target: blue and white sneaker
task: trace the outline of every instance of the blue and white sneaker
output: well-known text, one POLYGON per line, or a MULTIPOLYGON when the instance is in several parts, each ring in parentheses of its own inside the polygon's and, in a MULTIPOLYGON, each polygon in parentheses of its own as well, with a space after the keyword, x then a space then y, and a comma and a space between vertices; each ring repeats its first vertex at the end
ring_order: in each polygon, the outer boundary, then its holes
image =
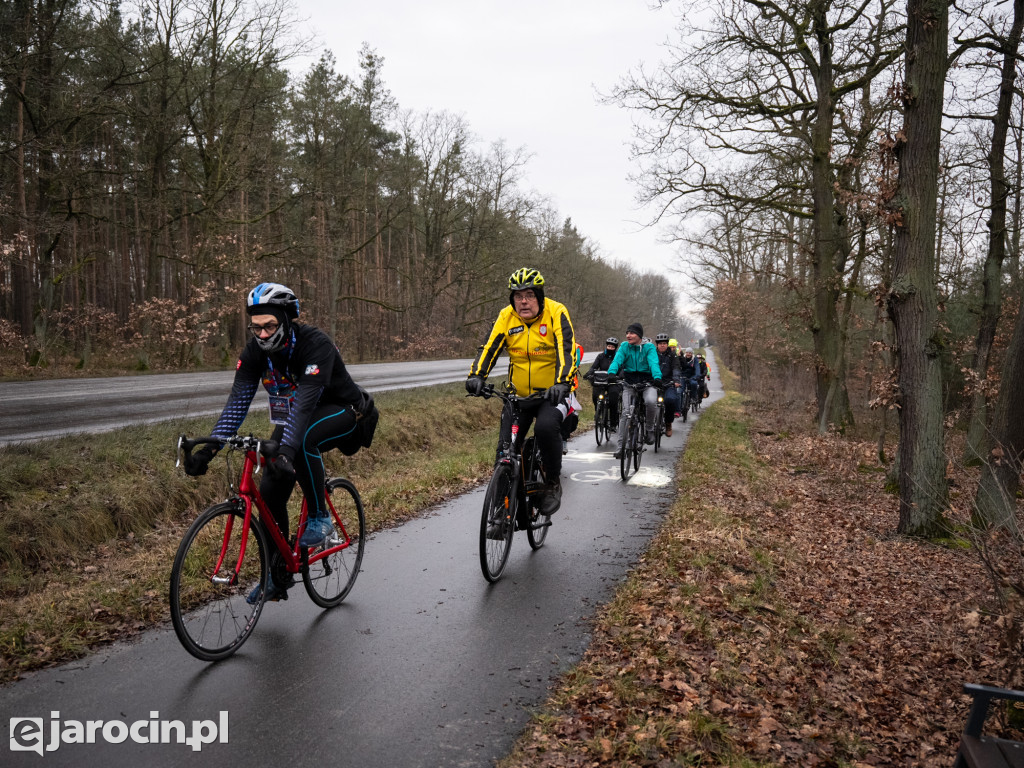
POLYGON ((302 547, 314 547, 319 545, 327 538, 332 535, 334 530, 330 517, 308 518, 307 520, 305 530, 299 542, 302 547))

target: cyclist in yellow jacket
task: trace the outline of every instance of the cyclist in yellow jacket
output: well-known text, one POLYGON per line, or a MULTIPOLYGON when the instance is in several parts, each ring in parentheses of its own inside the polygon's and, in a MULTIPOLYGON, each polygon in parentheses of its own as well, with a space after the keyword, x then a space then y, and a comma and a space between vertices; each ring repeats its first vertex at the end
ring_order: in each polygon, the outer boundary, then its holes
MULTIPOLYGON (((540 503, 541 513, 550 515, 559 508, 561 496, 560 475, 562 459, 561 422, 576 370, 574 330, 567 309, 560 303, 545 297, 544 278, 538 270, 526 267, 513 272, 508 281, 510 306, 501 311, 479 355, 472 365, 465 387, 470 394, 478 395, 482 390, 486 379, 502 351, 508 353, 510 360, 508 379, 520 398, 527 398, 542 392, 544 397, 521 401, 520 408, 523 419, 519 429, 523 435, 536 418, 535 434, 542 455, 546 486, 540 503)), ((511 439, 511 425, 503 411, 501 427, 501 441, 511 439)))

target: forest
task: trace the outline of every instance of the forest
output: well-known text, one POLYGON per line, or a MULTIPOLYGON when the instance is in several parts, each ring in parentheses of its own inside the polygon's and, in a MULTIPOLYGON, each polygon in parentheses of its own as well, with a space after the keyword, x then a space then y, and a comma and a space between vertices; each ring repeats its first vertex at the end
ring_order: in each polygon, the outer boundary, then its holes
POLYGON ((444 104, 422 115, 402 108, 387 89, 384 59, 367 44, 358 53, 358 72, 342 74, 330 50, 304 71, 293 69, 303 43, 287 2, 243 0, 14 0, 0 4, 0 285, 0 351, 8 375, 30 375, 44 368, 170 370, 230 364, 244 338, 243 296, 264 279, 285 283, 299 294, 304 319, 329 331, 349 360, 434 358, 472 355, 507 297, 507 275, 522 265, 543 271, 552 297, 569 306, 580 342, 590 350, 634 321, 683 337, 696 335, 676 308, 675 290, 666 277, 601 259, 600 247, 524 183, 530 152, 497 137, 488 144, 474 135, 467 119, 444 111, 444 104))
POLYGON ((1020 44, 1024 2, 930 2, 926 0, 718 0, 699 7, 667 0, 658 5, 677 9, 678 24, 663 60, 626 75, 613 98, 648 117, 633 145, 643 194, 672 232, 690 279, 700 287, 710 337, 725 364, 740 376, 743 390, 764 396, 779 408, 808 408, 819 435, 868 427, 876 430, 879 461, 888 467, 900 500, 899 532, 929 537, 946 531, 951 466, 982 466, 973 508, 980 522, 1014 529, 1024 442, 1024 316, 1021 312, 1022 144, 1024 113, 1020 88, 1020 44))

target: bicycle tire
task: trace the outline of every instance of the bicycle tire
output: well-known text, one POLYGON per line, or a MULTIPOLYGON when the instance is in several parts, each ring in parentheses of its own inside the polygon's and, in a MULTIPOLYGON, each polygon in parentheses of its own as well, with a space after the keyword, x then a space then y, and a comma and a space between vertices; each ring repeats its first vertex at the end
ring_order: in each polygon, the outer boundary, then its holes
POLYGON ((635 420, 632 416, 628 416, 626 423, 623 427, 624 431, 620 460, 620 476, 623 481, 627 481, 630 474, 630 470, 632 458, 635 420))
POLYGON ((335 478, 326 483, 326 491, 330 498, 334 530, 324 549, 309 550, 310 561, 302 575, 305 588, 311 600, 320 607, 329 608, 339 605, 350 592, 359 573, 365 545, 365 515, 361 499, 353 483, 346 478, 335 478), (322 551, 328 553, 321 557, 316 557, 322 551))
MULTIPOLYGON (((527 501, 529 512, 527 516, 527 537, 530 547, 535 551, 542 547, 547 536, 550 525, 551 516, 542 514, 535 503, 527 501)), ((531 458, 524 464, 531 469, 529 478, 532 483, 539 483, 544 481, 540 470, 541 460, 539 452, 534 448, 531 458)), ((535 444, 535 440, 532 436, 526 443, 532 448, 535 444)))
POLYGON ((608 438, 607 427, 605 421, 607 405, 603 399, 598 401, 595 416, 595 437, 598 448, 608 438))
POLYGON ((634 437, 633 466, 634 472, 639 470, 641 462, 641 457, 644 450, 645 442, 645 427, 641 426, 643 422, 638 421, 635 438, 634 437))
POLYGON ((684 388, 681 398, 681 402, 680 415, 683 421, 686 422, 688 418, 689 406, 689 393, 687 388, 684 388))
POLYGON ((658 406, 655 424, 655 432, 654 449, 656 453, 659 451, 663 432, 664 422, 664 408, 662 404, 658 406))
POLYGON ((245 543, 245 556, 235 580, 234 571, 239 565, 244 517, 244 512, 232 501, 208 507, 192 524, 186 532, 177 550, 171 571, 170 592, 170 610, 173 626, 178 639, 189 653, 203 661, 217 661, 229 656, 238 650, 252 632, 262 611, 269 573, 266 536, 259 521, 253 516, 245 543), (248 594, 258 589, 258 598, 254 605, 247 602, 248 594))
POLYGON ((514 477, 511 464, 498 463, 486 490, 479 534, 479 553, 481 569, 486 580, 492 584, 500 579, 509 557, 514 529, 514 524, 518 503, 514 486, 514 477), (498 539, 488 538, 487 534, 492 518, 499 527, 501 535, 498 539))

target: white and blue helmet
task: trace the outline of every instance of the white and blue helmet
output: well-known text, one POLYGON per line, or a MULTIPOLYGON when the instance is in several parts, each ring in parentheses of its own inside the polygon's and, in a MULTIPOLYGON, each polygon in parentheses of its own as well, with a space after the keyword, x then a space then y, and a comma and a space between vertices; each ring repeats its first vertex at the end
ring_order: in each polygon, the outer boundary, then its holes
POLYGON ((260 283, 248 293, 246 310, 249 315, 271 314, 278 318, 280 323, 276 332, 265 339, 257 336, 256 340, 262 350, 267 353, 275 352, 283 348, 290 337, 290 321, 299 318, 299 302, 294 293, 286 286, 276 283, 260 283))

